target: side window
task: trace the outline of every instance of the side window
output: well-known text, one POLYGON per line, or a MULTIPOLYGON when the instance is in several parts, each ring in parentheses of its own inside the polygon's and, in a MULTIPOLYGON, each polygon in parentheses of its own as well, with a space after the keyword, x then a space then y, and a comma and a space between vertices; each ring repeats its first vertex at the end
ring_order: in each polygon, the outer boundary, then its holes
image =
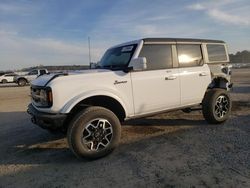
POLYGON ((179 67, 188 67, 199 66, 203 64, 203 61, 201 49, 201 45, 191 44, 181 44, 177 45, 178 58, 179 62, 179 67))
POLYGON ((147 61, 147 70, 153 70, 162 69, 173 68, 172 55, 171 45, 161 44, 145 44, 142 49, 139 55, 139 57, 146 57, 147 61))
POLYGON ((227 56, 225 48, 225 46, 220 44, 208 44, 206 45, 207 47, 208 57, 209 61, 227 61, 227 56))
POLYGON ((38 71, 36 70, 34 70, 30 72, 29 71, 28 75, 37 75, 38 73, 38 71))
POLYGON ((9 77, 17 76, 17 75, 13 73, 14 74, 7 74, 4 76, 9 77))
POLYGON ((40 70, 40 75, 42 75, 46 74, 46 71, 44 70, 40 70))

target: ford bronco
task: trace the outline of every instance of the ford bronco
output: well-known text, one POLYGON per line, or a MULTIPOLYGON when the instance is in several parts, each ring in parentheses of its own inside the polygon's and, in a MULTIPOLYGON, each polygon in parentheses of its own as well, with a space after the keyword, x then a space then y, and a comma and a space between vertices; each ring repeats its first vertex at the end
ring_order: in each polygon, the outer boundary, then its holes
POLYGON ((111 152, 119 143, 121 132, 121 122, 132 118, 136 118, 150 115, 172 110, 182 109, 185 111, 192 111, 193 107, 199 105, 204 117, 208 123, 215 124, 222 123, 228 119, 231 109, 231 103, 229 91, 232 86, 230 79, 231 71, 229 64, 229 58, 225 42, 217 40, 165 38, 146 38, 117 45, 107 50, 95 69, 86 70, 81 73, 43 75, 34 80, 31 85, 31 92, 32 102, 28 107, 28 112, 32 117, 32 122, 43 128, 51 130, 62 130, 67 131, 67 137, 70 149, 77 157, 98 158, 104 156, 111 152))

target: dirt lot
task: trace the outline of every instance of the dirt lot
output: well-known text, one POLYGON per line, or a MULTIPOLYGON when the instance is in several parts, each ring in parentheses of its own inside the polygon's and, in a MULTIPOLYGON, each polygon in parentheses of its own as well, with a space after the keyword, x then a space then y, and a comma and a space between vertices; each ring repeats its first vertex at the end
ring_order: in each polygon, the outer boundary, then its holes
POLYGON ((0 187, 130 187, 250 187, 250 69, 238 69, 233 72, 234 88, 231 95, 233 100, 233 108, 231 119, 222 125, 210 125, 205 122, 200 112, 196 111, 189 114, 185 114, 179 111, 127 122, 122 128, 122 140, 120 146, 111 155, 95 161, 79 160, 70 152, 65 138, 61 135, 53 135, 33 125, 26 112, 26 107, 29 102, 29 87, 18 87, 14 85, 0 86, 0 187))

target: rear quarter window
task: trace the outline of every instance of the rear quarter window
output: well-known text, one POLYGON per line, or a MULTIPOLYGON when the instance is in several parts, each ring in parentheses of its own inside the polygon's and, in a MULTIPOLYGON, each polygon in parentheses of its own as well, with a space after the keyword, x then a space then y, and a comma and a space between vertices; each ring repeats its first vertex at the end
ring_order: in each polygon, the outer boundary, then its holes
POLYGON ((206 47, 207 45, 208 58, 209 62, 223 61, 227 61, 227 51, 226 53, 225 45, 221 44, 207 44, 206 47))

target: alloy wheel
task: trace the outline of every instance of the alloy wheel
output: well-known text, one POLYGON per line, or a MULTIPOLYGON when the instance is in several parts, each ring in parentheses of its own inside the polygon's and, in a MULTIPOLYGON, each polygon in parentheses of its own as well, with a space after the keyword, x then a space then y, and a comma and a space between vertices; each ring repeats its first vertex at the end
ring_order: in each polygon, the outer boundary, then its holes
POLYGON ((229 109, 229 101, 227 97, 223 95, 221 95, 216 99, 215 106, 215 113, 218 118, 222 118, 228 113, 229 109))
POLYGON ((97 119, 91 120, 84 129, 82 133, 82 142, 89 150, 94 151, 98 151, 104 149, 108 146, 112 139, 113 135, 113 131, 112 126, 108 120, 99 118, 97 119))

